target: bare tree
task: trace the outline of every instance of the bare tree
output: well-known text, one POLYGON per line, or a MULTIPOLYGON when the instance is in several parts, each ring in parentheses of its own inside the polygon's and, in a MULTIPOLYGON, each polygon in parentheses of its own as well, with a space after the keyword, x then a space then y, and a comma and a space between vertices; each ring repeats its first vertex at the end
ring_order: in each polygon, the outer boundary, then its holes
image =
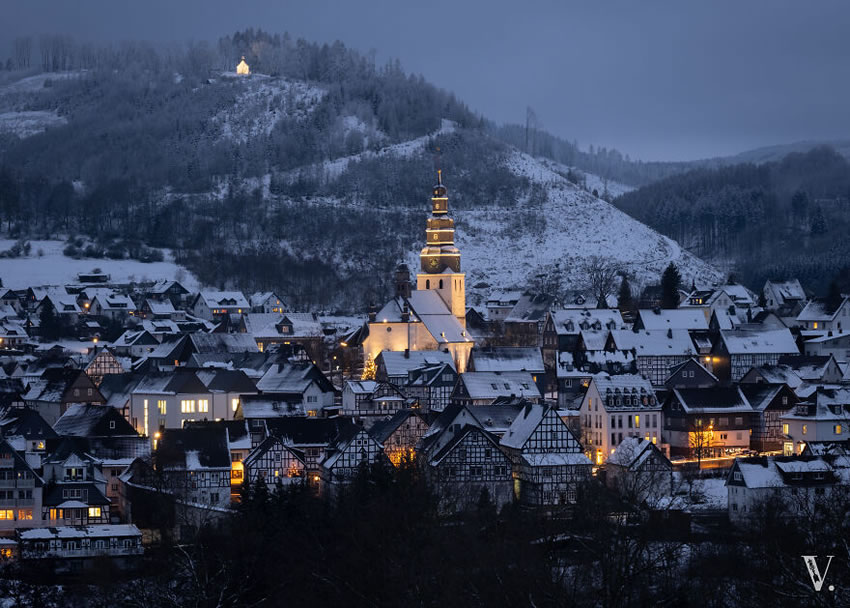
POLYGON ((607 298, 616 292, 618 285, 618 277, 623 273, 623 268, 621 264, 613 259, 600 256, 592 256, 585 261, 583 267, 583 271, 586 277, 588 287, 594 296, 598 299, 597 308, 607 308, 607 298))

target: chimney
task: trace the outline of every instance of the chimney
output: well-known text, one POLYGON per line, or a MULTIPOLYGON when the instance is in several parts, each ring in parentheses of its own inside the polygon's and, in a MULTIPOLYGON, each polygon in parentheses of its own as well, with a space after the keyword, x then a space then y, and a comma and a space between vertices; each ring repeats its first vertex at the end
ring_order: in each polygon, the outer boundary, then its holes
POLYGON ((409 322, 410 317, 409 310, 409 306, 407 301, 405 298, 402 310, 401 319, 402 322, 409 322))
POLYGON ((408 359, 409 359, 410 352, 409 348, 406 348, 404 351, 404 357, 408 359))

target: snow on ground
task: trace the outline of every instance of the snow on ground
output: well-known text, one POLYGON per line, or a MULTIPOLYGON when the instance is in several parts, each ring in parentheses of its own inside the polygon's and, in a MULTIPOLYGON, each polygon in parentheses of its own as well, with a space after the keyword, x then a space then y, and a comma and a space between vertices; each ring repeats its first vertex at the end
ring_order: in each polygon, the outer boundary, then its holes
MULTIPOLYGON (((399 143, 386 146, 376 152, 366 151, 353 155, 339 158, 321 163, 321 170, 327 179, 334 179, 342 174, 351 162, 355 161, 383 156, 393 156, 399 158, 408 158, 422 151, 434 136, 454 132, 457 123, 443 118, 440 128, 430 134, 399 143)), ((289 179, 296 179, 302 169, 298 169, 288 173, 289 179)))
MULTIPOLYGON (((0 258, 0 278, 4 287, 15 289, 23 289, 30 286, 47 285, 59 285, 75 282, 77 273, 91 272, 95 267, 110 275, 112 282, 126 282, 178 278, 183 285, 191 291, 198 289, 198 281, 188 270, 170 261, 146 263, 135 260, 120 260, 85 258, 78 260, 64 256, 63 251, 66 245, 63 241, 47 240, 29 241, 32 247, 30 256, 17 258, 0 258), (43 256, 38 255, 39 250, 43 252, 43 256)), ((0 239, 0 251, 6 251, 16 243, 12 240, 0 239)), ((166 258, 170 258, 170 252, 164 251, 166 258)))
POLYGON ((86 71, 69 71, 65 72, 45 72, 26 77, 7 84, 0 85, 0 96, 24 93, 36 93, 45 89, 45 85, 48 81, 52 81, 79 77, 86 71))
POLYGON ((607 191, 611 199, 616 198, 621 195, 636 189, 631 186, 610 180, 606 180, 602 177, 571 166, 561 164, 551 160, 543 158, 535 159, 544 166, 561 175, 565 178, 570 171, 579 176, 584 178, 584 183, 585 189, 589 192, 597 191, 602 197, 607 189, 607 191))
POLYGON ((326 94, 325 90, 300 81, 292 81, 275 78, 259 78, 253 76, 246 78, 235 80, 243 89, 234 105, 216 114, 212 119, 213 123, 221 128, 221 138, 241 142, 247 142, 250 138, 269 134, 277 123, 284 117, 305 118, 326 94))
MULTIPOLYGON (((521 204, 509 209, 485 208, 452 212, 457 224, 456 243, 462 253, 462 264, 467 275, 467 289, 474 292, 474 285, 482 281, 490 285, 488 289, 522 287, 545 265, 559 263, 565 272, 568 288, 581 289, 587 287, 582 265, 592 256, 613 258, 634 276, 638 284, 656 282, 666 266, 673 260, 688 283, 693 278, 698 282, 714 283, 723 278, 720 272, 681 248, 677 243, 627 215, 608 203, 580 189, 547 165, 516 151, 506 162, 513 172, 545 186, 547 195, 542 207, 534 209, 521 204), (545 229, 533 223, 545 220, 545 229)), ((415 253, 411 253, 411 263, 415 263, 415 253)), ((449 192, 451 210, 451 188, 449 192)))
POLYGON ((10 112, 0 112, 0 133, 11 133, 21 138, 25 138, 41 132, 50 127, 64 124, 67 122, 65 118, 60 116, 54 111, 12 111, 10 112))

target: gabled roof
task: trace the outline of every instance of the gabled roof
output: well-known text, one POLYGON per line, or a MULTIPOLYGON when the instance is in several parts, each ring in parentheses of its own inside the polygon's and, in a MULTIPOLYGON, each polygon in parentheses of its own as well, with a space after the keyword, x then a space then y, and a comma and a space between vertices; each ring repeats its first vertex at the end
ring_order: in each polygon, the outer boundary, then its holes
POLYGON ((335 441, 338 436, 344 431, 351 432, 352 425, 357 431, 360 427, 347 418, 286 417, 267 420, 266 424, 269 434, 279 436, 289 445, 327 445, 335 441))
POLYGON ((227 439, 229 450, 248 449, 252 446, 246 420, 195 420, 184 422, 184 428, 224 428, 227 433, 227 439))
POLYGON ((629 330, 612 330, 610 334, 616 348, 625 351, 634 351, 636 356, 678 356, 695 354, 696 350, 687 329, 670 329, 662 330, 656 329, 635 331, 629 330))
POLYGON ((475 371, 484 372, 493 372, 498 371, 502 372, 513 371, 544 372, 544 367, 541 349, 534 347, 487 347, 473 350, 472 355, 473 366, 475 371))
POLYGON ((535 294, 528 292, 524 292, 505 320, 506 323, 529 322, 540 322, 545 318, 555 298, 546 294, 535 294))
POLYGON ((165 429, 159 441, 155 455, 156 467, 165 470, 173 469, 180 470, 200 470, 209 468, 222 469, 231 469, 231 458, 227 440, 227 432, 225 427, 202 426, 177 429, 165 429))
POLYGON ((241 370, 217 369, 203 369, 195 372, 197 376, 206 386, 211 392, 244 393, 249 393, 256 392, 257 388, 255 383, 241 370))
POLYGON ((460 381, 465 388, 470 399, 494 399, 498 397, 511 395, 535 399, 541 398, 539 390, 529 372, 467 372, 460 375, 460 381))
POLYGON ((711 412, 726 413, 746 413, 754 411, 742 391, 736 386, 729 387, 725 386, 716 386, 707 388, 681 389, 673 389, 673 393, 686 413, 707 413, 711 412))
POLYGON ((256 384, 257 389, 263 392, 278 393, 302 393, 308 388, 310 384, 315 382, 322 392, 332 392, 334 388, 320 370, 311 362, 281 362, 269 368, 256 384))
POLYGON ((303 464, 304 460, 304 455, 303 451, 297 449, 283 441, 280 437, 272 435, 267 437, 243 459, 243 464, 247 467, 251 467, 257 460, 263 456, 270 450, 277 445, 288 451, 303 464))
POLYGON ((392 416, 376 422, 368 429, 368 433, 379 443, 383 444, 399 427, 412 417, 417 417, 427 423, 424 417, 417 411, 410 409, 401 409, 392 416))
POLYGON ((730 330, 720 330, 720 336, 726 347, 727 352, 731 355, 758 354, 795 354, 799 353, 794 337, 787 328, 778 329, 746 330, 742 329, 730 330))
POLYGON ((797 317, 797 321, 805 322, 820 321, 831 321, 835 320, 837 314, 847 303, 848 297, 843 297, 841 302, 835 310, 831 310, 825 298, 815 298, 811 299, 797 317))
POLYGON ((4 410, 0 416, 0 434, 5 437, 15 437, 20 436, 26 439, 45 439, 57 437, 56 433, 35 409, 11 407, 4 410))
POLYGON ((672 465, 660 449, 651 442, 643 438, 635 437, 627 437, 617 446, 616 450, 607 460, 607 464, 625 467, 631 470, 638 469, 646 460, 654 455, 661 458, 664 463, 672 469, 672 465))
POLYGON ((552 310, 550 314, 552 318, 556 333, 560 335, 569 334, 576 334, 582 330, 594 329, 598 331, 613 329, 626 329, 626 324, 620 311, 616 309, 599 309, 575 308, 571 309, 552 310))
MULTIPOLYGON (((527 441, 536 430, 547 415, 552 415, 558 418, 559 423, 563 423, 555 410, 544 405, 538 405, 529 403, 518 412, 510 427, 500 440, 500 444, 506 447, 517 449, 522 449, 527 441)), ((564 424, 564 431, 570 432, 568 428, 564 424)))
POLYGON ((106 405, 96 405, 75 403, 70 405, 63 415, 58 419, 53 428, 56 433, 61 436, 74 436, 83 437, 128 435, 137 437, 137 433, 130 423, 113 407, 106 405))
POLYGON ((439 365, 444 363, 450 365, 454 370, 454 362, 450 353, 441 351, 388 351, 384 350, 377 356, 383 360, 383 366, 386 371, 388 377, 406 377, 410 371, 424 366, 439 365))
POLYGON ((743 383, 738 385, 754 411, 763 411, 768 407, 771 402, 787 385, 783 384, 770 384, 764 383, 748 384, 743 383))
POLYGON ((638 311, 639 323, 644 330, 708 330, 708 324, 703 309, 684 307, 677 309, 643 309, 638 311))
POLYGON ((211 309, 226 307, 230 308, 234 307, 246 309, 250 308, 249 303, 242 292, 238 291, 202 291, 196 296, 196 300, 201 299, 211 309))
POLYGON ((478 426, 466 424, 453 434, 452 438, 430 459, 431 466, 436 466, 447 456, 470 434, 475 433, 479 434, 483 437, 497 450, 501 453, 501 449, 495 436, 478 426))

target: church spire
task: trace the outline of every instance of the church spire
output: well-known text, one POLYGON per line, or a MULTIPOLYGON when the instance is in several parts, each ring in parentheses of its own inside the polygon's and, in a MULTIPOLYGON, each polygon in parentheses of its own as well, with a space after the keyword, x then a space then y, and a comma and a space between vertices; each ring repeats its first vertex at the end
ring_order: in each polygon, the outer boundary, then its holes
POLYGON ((455 272, 460 272, 460 253, 454 244, 454 221, 448 214, 448 203, 447 190, 442 181, 442 172, 438 165, 437 170, 437 184, 433 187, 431 201, 432 212, 427 221, 426 234, 426 245, 422 250, 420 256, 422 270, 426 273, 437 274, 448 268, 455 272))

